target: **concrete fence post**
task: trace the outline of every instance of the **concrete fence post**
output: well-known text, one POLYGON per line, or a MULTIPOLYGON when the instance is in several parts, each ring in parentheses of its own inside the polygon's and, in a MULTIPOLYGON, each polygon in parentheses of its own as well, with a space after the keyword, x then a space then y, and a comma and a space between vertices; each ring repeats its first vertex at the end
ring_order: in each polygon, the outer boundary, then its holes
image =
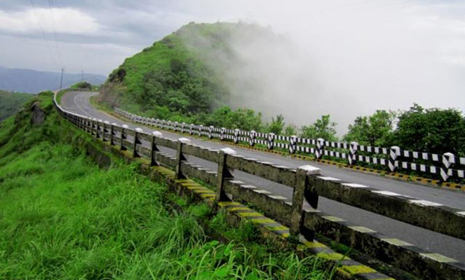
POLYGON ((176 158, 175 177, 176 180, 184 179, 186 178, 184 174, 183 175, 181 169, 182 163, 182 162, 187 160, 187 159, 183 153, 182 150, 184 144, 189 144, 190 142, 191 141, 187 138, 179 138, 178 141, 177 154, 176 158))
POLYGON ((317 209, 318 200, 318 196, 315 190, 309 186, 308 176, 315 176, 321 174, 321 170, 318 168, 309 165, 298 167, 296 174, 296 185, 293 194, 292 211, 290 219, 291 220, 290 233, 295 236, 302 234, 307 240, 312 241, 314 237, 314 232, 303 227, 304 217, 303 212, 303 208, 305 200, 314 208, 317 209))
POLYGON ((226 195, 224 191, 224 185, 226 180, 232 180, 233 176, 232 171, 228 168, 226 163, 228 155, 232 156, 236 154, 236 152, 232 149, 228 148, 224 148, 219 151, 219 157, 217 177, 217 189, 216 193, 215 202, 216 204, 221 201, 228 201, 229 199, 226 195))
POLYGON ((84 131, 88 133, 90 132, 89 129, 89 120, 87 116, 83 121, 83 123, 84 131))
POLYGON ((319 160, 322 159, 322 158, 324 154, 325 140, 323 138, 319 138, 315 141, 317 142, 316 145, 315 157, 319 160))
POLYGON ((127 138, 125 130, 129 128, 127 125, 122 125, 121 133, 120 150, 127 150, 127 149, 124 145, 124 140, 128 139, 127 138))
POLYGON ((103 132, 102 139, 103 141, 107 141, 109 139, 105 137, 107 136, 106 135, 109 133, 108 126, 110 123, 108 121, 104 121, 103 124, 103 132))
POLYGON ((93 118, 92 118, 90 119, 89 120, 89 129, 90 129, 89 133, 93 136, 95 135, 95 122, 93 118))
POLYGON ((103 128, 102 123, 103 125, 103 120, 99 119, 97 119, 97 134, 96 138, 98 139, 99 138, 103 139, 103 128))
POLYGON ((249 132, 249 146, 252 147, 255 145, 256 133, 257 132, 253 130, 249 132))
POLYGON ((159 166, 159 165, 156 161, 156 152, 160 151, 156 145, 156 137, 162 137, 162 133, 157 131, 153 131, 152 134, 150 149, 150 165, 153 166, 159 166))
POLYGON ((141 128, 135 128, 133 146, 133 153, 132 153, 134 158, 139 157, 140 157, 140 155, 137 151, 137 145, 143 144, 142 143, 139 138, 139 134, 144 132, 143 131, 141 128))
POLYGON ((348 161, 349 165, 355 165, 357 161, 357 154, 359 143, 354 141, 349 144, 349 152, 348 161))
POLYGON ((390 149, 388 165, 390 172, 394 172, 396 169, 396 160, 400 155, 400 147, 396 146, 392 146, 390 149))
POLYGON ((288 149, 290 154, 294 154, 296 152, 297 148, 297 137, 296 135, 292 135, 290 138, 289 144, 289 148, 288 149))
POLYGON ((225 132, 226 130, 223 126, 220 131, 220 141, 223 141, 225 138, 225 132))
POLYGON ((96 134, 95 133, 95 124, 93 119, 89 119, 89 133, 92 135, 96 134))
POLYGON ((212 139, 212 135, 214 127, 213 126, 209 126, 208 131, 208 138, 211 139, 212 139))
POLYGON ((105 138, 105 122, 102 121, 100 126, 100 119, 99 122, 100 128, 99 132, 101 132, 100 138, 101 136, 102 141, 106 141, 104 140, 105 138))
POLYGON ((193 130, 194 126, 195 125, 191 124, 189 126, 189 134, 192 135, 193 135, 193 130))
POLYGON ((268 140, 267 143, 267 149, 269 150, 273 150, 274 146, 274 141, 276 137, 277 136, 273 133, 269 133, 267 139, 268 140))
POLYGON ((93 137, 95 134, 95 129, 96 123, 95 125, 95 120, 93 117, 90 121, 90 132, 93 137))
POLYGON ((448 153, 444 153, 442 156, 442 164, 440 172, 441 178, 443 182, 446 182, 448 180, 449 176, 449 171, 453 166, 455 163, 455 155, 449 152, 448 153))
POLYGON ((116 145, 114 140, 115 134, 115 132, 114 127, 118 125, 116 123, 112 123, 110 127, 110 145, 112 146, 116 145))
POLYGON ((234 131, 234 135, 233 140, 235 144, 238 144, 239 142, 239 137, 240 131, 239 129, 235 129, 234 131))
POLYGON ((95 136, 97 139, 100 138, 100 128, 99 121, 97 119, 94 121, 95 125, 95 136))

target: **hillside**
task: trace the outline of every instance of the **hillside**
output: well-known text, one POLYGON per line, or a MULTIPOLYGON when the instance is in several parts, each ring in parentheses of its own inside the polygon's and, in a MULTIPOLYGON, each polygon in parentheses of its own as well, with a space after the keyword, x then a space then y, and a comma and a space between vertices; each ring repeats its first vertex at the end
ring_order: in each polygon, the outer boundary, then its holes
POLYGON ((247 70, 248 59, 238 52, 238 48, 247 45, 252 46, 262 41, 273 42, 275 46, 281 45, 282 39, 270 30, 253 24, 233 23, 197 24, 191 22, 172 34, 155 43, 132 57, 126 59, 122 65, 111 73, 102 92, 101 100, 112 106, 118 106, 133 112, 141 113, 148 116, 180 120, 187 117, 206 124, 210 123, 202 114, 207 114, 223 106, 238 108, 244 107, 245 103, 238 102, 248 96, 252 101, 259 90, 257 85, 247 71, 241 74, 241 69, 247 70))
MULTIPOLYGON (((55 72, 48 72, 25 69, 13 69, 0 67, 0 89, 2 90, 19 92, 30 93, 37 93, 48 90, 54 90, 59 89, 61 73, 55 72)), ((66 88, 81 81, 81 74, 72 74, 64 72, 63 81, 63 88, 66 88)), ((105 82, 106 77, 94 74, 83 74, 83 80, 95 85, 99 85, 105 82)))
POLYGON ((16 93, 0 90, 0 121, 4 120, 4 119, 17 113, 27 101, 31 100, 34 96, 30 94, 22 93, 16 93))

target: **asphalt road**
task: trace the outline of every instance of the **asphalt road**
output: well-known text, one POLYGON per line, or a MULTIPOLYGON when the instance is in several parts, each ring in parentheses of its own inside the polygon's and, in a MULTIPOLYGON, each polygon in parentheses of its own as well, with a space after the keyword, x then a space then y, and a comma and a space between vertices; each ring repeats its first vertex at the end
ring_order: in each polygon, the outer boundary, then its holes
MULTIPOLYGON (((400 239, 434 253, 439 253, 465 263, 465 241, 420 228, 363 210, 320 197, 318 209, 326 213, 342 218, 355 225, 367 227, 391 237, 400 239)), ((384 177, 321 164, 311 161, 304 161, 269 153, 232 147, 240 155, 294 168, 304 165, 311 165, 321 168, 323 175, 337 178, 346 181, 366 185, 381 190, 395 192, 403 195, 430 201, 460 209, 465 210, 465 192, 429 187, 407 182, 399 181, 384 177)), ((63 96, 61 104, 64 109, 75 113, 113 122, 121 125, 125 122, 96 109, 89 103, 89 98, 97 93, 81 92, 69 92, 63 96)), ((292 194, 291 188, 275 183, 241 172, 235 172, 236 179, 269 191, 276 194, 291 198, 292 194)), ((191 138, 192 144, 218 149, 230 146, 220 143, 201 139, 191 138)), ((189 158, 196 163, 216 171, 216 164, 195 158, 189 158)), ((172 139, 177 139, 181 135, 163 131, 163 136, 172 139)), ((147 131, 153 131, 155 128, 138 126, 147 131)), ((166 150, 163 151, 175 155, 173 150, 166 150)), ((132 124, 126 123, 131 128, 137 127, 132 124)))

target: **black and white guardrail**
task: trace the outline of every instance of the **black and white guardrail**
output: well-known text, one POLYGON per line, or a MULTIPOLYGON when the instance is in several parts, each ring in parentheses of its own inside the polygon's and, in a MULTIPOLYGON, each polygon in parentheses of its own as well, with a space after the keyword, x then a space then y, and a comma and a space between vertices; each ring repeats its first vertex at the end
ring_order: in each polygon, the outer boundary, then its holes
POLYGON ((322 159, 324 156, 346 160, 348 165, 357 165, 368 164, 384 167, 391 172, 398 170, 412 171, 431 175, 444 182, 461 180, 465 178, 465 157, 459 157, 451 153, 446 153, 442 155, 423 152, 404 150, 396 146, 388 147, 376 147, 360 145, 356 142, 347 143, 343 142, 333 142, 327 141, 321 138, 317 139, 311 139, 301 138, 294 135, 288 136, 276 135, 272 133, 261 133, 254 131, 245 131, 237 129, 217 128, 212 126, 206 127, 199 125, 174 122, 138 116, 123 110, 116 108, 115 112, 137 123, 155 126, 164 129, 183 132, 187 132, 192 135, 205 136, 210 139, 214 138, 224 141, 231 141, 237 144, 242 142, 247 144, 252 147, 256 144, 260 144, 271 150, 275 148, 286 150, 291 154, 298 153, 314 155, 316 159, 322 159))

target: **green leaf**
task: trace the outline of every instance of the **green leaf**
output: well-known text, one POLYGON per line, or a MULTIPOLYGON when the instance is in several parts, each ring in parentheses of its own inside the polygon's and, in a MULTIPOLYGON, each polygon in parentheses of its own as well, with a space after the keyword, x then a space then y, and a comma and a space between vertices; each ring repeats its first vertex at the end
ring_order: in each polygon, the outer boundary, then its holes
POLYGON ((230 271, 230 267, 228 266, 223 266, 225 267, 221 267, 214 272, 213 277, 217 277, 222 278, 227 277, 230 271))
POLYGON ((254 271, 252 272, 246 276, 245 280, 259 280, 260 278, 256 272, 257 271, 254 271))

